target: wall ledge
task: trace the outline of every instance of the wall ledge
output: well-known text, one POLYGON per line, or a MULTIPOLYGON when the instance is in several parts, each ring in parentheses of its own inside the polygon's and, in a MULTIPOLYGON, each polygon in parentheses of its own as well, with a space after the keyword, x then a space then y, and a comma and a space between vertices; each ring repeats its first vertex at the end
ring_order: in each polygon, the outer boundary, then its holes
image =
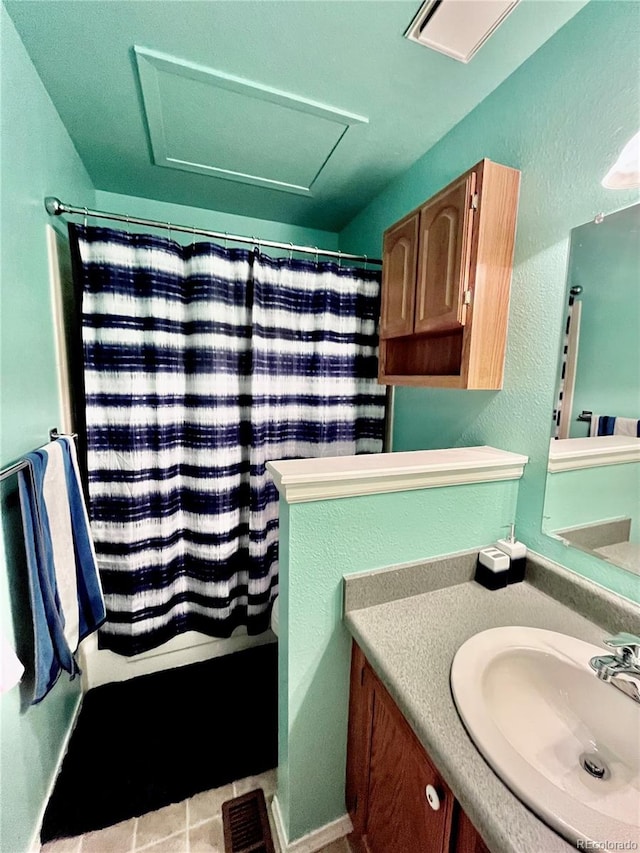
POLYGON ((274 461, 266 463, 281 497, 288 503, 295 503, 448 486, 517 479, 521 478, 529 457, 487 446, 432 450, 274 461))
POLYGON ((634 462, 640 462, 640 439, 626 436, 595 436, 597 437, 551 440, 550 446, 548 472, 555 473, 571 470, 634 462))

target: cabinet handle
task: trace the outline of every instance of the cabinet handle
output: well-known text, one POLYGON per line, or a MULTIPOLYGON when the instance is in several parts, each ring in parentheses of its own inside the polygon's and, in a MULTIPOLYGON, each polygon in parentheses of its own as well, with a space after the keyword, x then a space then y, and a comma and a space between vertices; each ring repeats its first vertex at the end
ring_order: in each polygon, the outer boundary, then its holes
POLYGON ((438 811, 440 808, 440 798, 438 793, 435 787, 431 785, 426 785, 425 792, 426 798, 430 806, 434 811, 438 811))

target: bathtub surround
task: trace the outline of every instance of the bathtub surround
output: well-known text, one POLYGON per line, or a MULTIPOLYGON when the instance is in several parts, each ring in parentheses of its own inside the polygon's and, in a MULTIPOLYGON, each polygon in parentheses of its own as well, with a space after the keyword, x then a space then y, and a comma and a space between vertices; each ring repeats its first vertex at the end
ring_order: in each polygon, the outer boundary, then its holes
MULTIPOLYGON (((448 450, 415 453, 427 469, 429 459, 441 478, 437 486, 416 488, 410 481, 395 485, 410 491, 384 492, 385 475, 378 478, 379 493, 288 503, 280 497, 280 587, 278 804, 285 840, 291 845, 306 835, 343 819, 345 814, 344 793, 350 640, 342 622, 342 576, 404 562, 424 561, 431 557, 482 547, 498 539, 513 518, 519 479, 441 485, 447 473, 441 459, 448 460, 450 477, 463 476, 448 450)), ((373 464, 370 457, 350 457, 345 466, 350 475, 373 464)), ((388 454, 386 478, 394 480, 393 459, 399 457, 401 470, 406 472, 408 454, 388 454)), ((300 461, 308 479, 323 471, 325 460, 300 461)), ((507 472, 517 463, 521 471, 526 458, 509 452, 503 456, 507 472)), ((293 478, 292 463, 282 462, 280 482, 293 478)), ((470 456, 471 449, 459 452, 460 460, 470 456)), ((455 564, 450 567, 458 578, 460 570, 455 564)), ((435 569, 442 583, 443 569, 435 569)), ((331 490, 331 480, 324 486, 331 490)), ((480 448, 483 457, 488 449, 480 448)))

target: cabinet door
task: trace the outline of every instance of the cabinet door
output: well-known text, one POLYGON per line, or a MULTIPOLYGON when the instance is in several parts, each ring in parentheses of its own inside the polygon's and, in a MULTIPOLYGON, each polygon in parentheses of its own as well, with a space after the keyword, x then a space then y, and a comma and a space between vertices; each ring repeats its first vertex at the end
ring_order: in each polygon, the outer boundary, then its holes
POLYGON ((385 233, 383 245, 382 298, 380 332, 382 339, 412 334, 413 330, 419 213, 417 211, 409 217, 402 220, 385 233))
POLYGON ((346 806, 352 822, 354 834, 359 838, 365 834, 368 797, 369 761, 373 697, 373 683, 364 655, 354 642, 352 653, 350 684, 348 738, 346 778, 346 806))
POLYGON ((373 853, 443 853, 448 842, 448 830, 451 807, 450 792, 445 793, 438 775, 427 760, 399 712, 384 690, 376 686, 373 696, 373 720, 372 724, 366 833, 366 849, 373 853), (437 811, 430 806, 426 797, 426 788, 429 784, 439 791, 441 802, 437 811))
POLYGON ((453 853, 489 853, 488 849, 477 831, 465 813, 458 806, 456 834, 455 835, 455 842, 452 848, 453 853))
POLYGON ((437 333, 454 331, 465 325, 465 295, 468 285, 472 229, 472 202, 475 189, 475 172, 470 172, 420 208, 419 249, 414 328, 416 333, 437 333))

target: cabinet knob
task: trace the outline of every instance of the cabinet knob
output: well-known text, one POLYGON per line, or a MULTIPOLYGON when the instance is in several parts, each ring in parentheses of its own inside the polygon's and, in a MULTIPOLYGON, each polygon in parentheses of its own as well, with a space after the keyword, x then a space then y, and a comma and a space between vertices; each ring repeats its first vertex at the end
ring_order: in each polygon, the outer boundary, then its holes
POLYGON ((426 785, 425 792, 426 798, 430 806, 434 811, 438 811, 440 807, 440 798, 438 793, 435 787, 431 785, 426 785))

